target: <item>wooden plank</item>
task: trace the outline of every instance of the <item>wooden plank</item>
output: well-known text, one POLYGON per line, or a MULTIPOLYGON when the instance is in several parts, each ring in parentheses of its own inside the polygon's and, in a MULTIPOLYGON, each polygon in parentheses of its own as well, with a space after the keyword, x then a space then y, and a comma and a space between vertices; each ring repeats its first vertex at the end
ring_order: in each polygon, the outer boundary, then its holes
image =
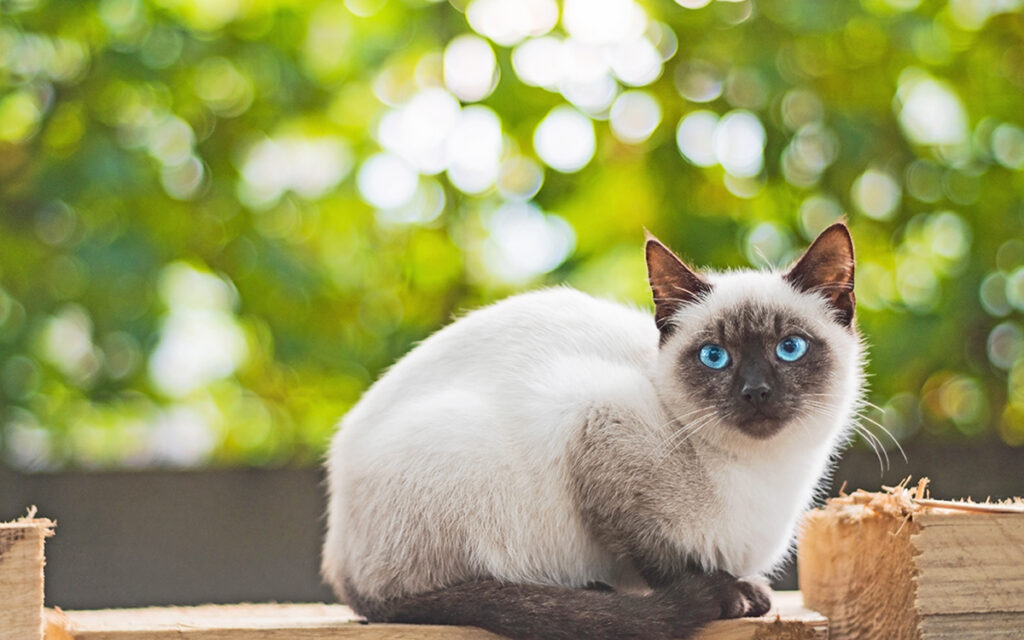
POLYGON ((961 638, 1024 638, 1024 514, 1017 511, 1020 500, 989 506, 933 501, 923 497, 924 483, 915 489, 894 486, 883 493, 858 492, 829 501, 825 508, 807 513, 798 547, 799 576, 806 603, 830 618, 830 638, 880 638, 926 640, 961 638))
POLYGON ((919 499, 915 498, 913 502, 919 505, 931 507, 934 509, 966 511, 985 513, 1024 513, 1024 504, 1019 501, 1010 501, 1002 503, 975 503, 971 502, 939 500, 924 498, 919 499))
MULTIPOLYGON (((240 604, 88 611, 49 611, 46 640, 168 640, 172 638, 194 640, 282 640, 289 638, 304 640, 339 639, 352 640, 496 640, 500 637, 477 628, 418 625, 364 624, 347 606, 318 604, 240 604)), ((776 593, 776 607, 765 617, 713 622, 698 637, 703 640, 824 640, 828 638, 828 623, 824 617, 804 608, 798 593, 776 593)))
POLYGON ((915 515, 922 531, 910 540, 918 553, 915 563, 918 567, 917 606, 923 615, 982 614, 991 612, 1010 613, 1024 613, 1024 514, 1009 513, 955 512, 925 512, 915 515))
POLYGON ((43 576, 44 558, 43 547, 45 538, 52 534, 53 522, 44 519, 25 518, 9 523, 0 523, 0 640, 34 640, 43 637, 43 576))
POLYGON ((283 640, 293 638, 297 640, 319 640, 333 638, 348 640, 391 638, 398 640, 498 640, 499 636, 474 628, 420 625, 366 624, 346 606, 319 604, 241 604, 237 605, 207 605, 192 607, 161 607, 83 611, 47 611, 46 640, 158 640, 183 638, 190 640, 283 640))
POLYGON ((994 631, 991 614, 974 614, 930 615, 923 618, 921 627, 922 637, 932 640, 991 640, 996 637, 1000 640, 1024 640, 1024 613, 1012 613, 1002 616, 1003 629, 994 631))

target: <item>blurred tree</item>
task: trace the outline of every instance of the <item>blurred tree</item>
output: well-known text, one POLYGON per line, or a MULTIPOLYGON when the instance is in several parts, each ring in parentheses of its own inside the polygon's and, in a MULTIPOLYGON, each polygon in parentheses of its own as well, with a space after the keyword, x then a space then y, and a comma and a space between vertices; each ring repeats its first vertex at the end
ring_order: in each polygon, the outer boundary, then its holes
POLYGON ((873 348, 871 414, 900 438, 999 439, 1024 446, 1024 21, 1019 0, 863 0, 859 4, 790 0, 457 0, 351 0, 315 4, 284 0, 0 0, 0 437, 6 462, 21 469, 165 465, 312 463, 320 457, 335 422, 381 370, 457 312, 527 287, 566 281, 587 291, 647 304, 640 227, 645 225, 694 262, 713 266, 783 264, 828 223, 846 213, 858 242, 860 323, 873 348))

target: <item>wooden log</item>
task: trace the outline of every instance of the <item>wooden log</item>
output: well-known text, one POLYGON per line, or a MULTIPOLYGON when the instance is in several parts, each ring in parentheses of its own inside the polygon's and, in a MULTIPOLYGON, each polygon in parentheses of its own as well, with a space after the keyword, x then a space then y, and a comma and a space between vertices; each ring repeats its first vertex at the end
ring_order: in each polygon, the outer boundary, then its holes
POLYGON ((0 523, 0 640, 35 640, 43 637, 43 578, 44 556, 43 547, 45 538, 52 534, 53 524, 50 520, 33 518, 34 512, 29 512, 31 516, 7 523, 0 523))
POLYGON ((979 504, 930 500, 924 496, 927 480, 912 489, 902 485, 880 493, 859 492, 830 500, 824 508, 805 514, 798 546, 799 581, 805 604, 829 617, 831 639, 877 638, 917 640, 992 638, 1024 638, 1024 506, 1018 501, 1000 504, 979 504))
MULTIPOLYGON (((46 640, 168 640, 172 639, 203 640, 283 640, 287 639, 310 640, 332 639, 347 640, 499 640, 499 636, 476 628, 393 624, 366 624, 346 606, 319 604, 240 604, 88 611, 48 611, 46 640)), ((702 640, 824 640, 828 638, 828 623, 824 617, 803 608, 797 593, 776 594, 776 608, 765 617, 718 621, 711 624, 698 637, 702 640)))

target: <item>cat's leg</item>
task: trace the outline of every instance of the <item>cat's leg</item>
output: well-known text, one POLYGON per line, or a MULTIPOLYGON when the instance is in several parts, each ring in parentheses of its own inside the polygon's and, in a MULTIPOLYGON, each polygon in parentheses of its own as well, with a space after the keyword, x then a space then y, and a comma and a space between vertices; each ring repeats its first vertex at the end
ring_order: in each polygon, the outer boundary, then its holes
MULTIPOLYGON (((581 515, 594 536, 614 554, 630 559, 635 569, 656 592, 707 579, 708 574, 699 569, 688 554, 669 534, 680 518, 698 519, 694 526, 700 526, 701 510, 679 505, 698 505, 701 500, 700 494, 710 485, 701 475, 699 460, 689 460, 684 471, 676 461, 666 461, 658 448, 649 431, 641 422, 643 418, 630 411, 612 407, 597 407, 589 412, 569 453, 570 483, 581 515)), ((764 581, 739 579, 724 572, 714 572, 718 580, 730 581, 737 598, 722 610, 721 617, 762 616, 771 608, 770 590, 764 581)), ((675 449, 681 456, 685 449, 675 449)))
POLYGON ((384 600, 364 599, 350 586, 346 589, 352 609, 372 622, 387 622, 476 626, 516 640, 677 640, 687 638, 706 623, 722 617, 733 617, 744 608, 744 597, 737 588, 737 581, 726 573, 699 576, 656 590, 646 595, 616 592, 611 590, 577 589, 538 585, 510 584, 492 580, 472 581, 429 592, 384 600))

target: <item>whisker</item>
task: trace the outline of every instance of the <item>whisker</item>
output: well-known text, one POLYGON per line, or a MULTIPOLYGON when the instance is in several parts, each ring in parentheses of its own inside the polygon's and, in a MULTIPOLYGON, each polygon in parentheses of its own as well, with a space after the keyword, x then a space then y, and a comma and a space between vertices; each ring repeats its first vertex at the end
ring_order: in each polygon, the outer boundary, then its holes
MULTIPOLYGON (((857 402, 863 407, 855 411, 855 415, 871 422, 876 426, 883 430, 893 441, 899 450, 903 458, 907 461, 907 457, 901 445, 891 432, 882 424, 864 415, 863 408, 867 407, 876 410, 884 415, 887 410, 872 402, 862 399, 857 402)), ((831 398, 838 397, 838 394, 828 393, 814 393, 807 396, 820 397, 827 397, 831 398)))
POLYGON ((720 420, 717 416, 711 415, 697 428, 693 430, 677 443, 668 453, 669 456, 676 451, 682 444, 702 430, 709 426, 713 421, 716 425, 720 424, 720 420))
POLYGON ((870 446, 878 459, 880 471, 880 475, 884 474, 884 471, 882 457, 879 453, 879 450, 872 436, 863 431, 861 426, 857 424, 854 424, 854 431, 862 436, 864 439, 870 446))
POLYGON ((812 434, 810 430, 804 420, 811 417, 811 413, 802 409, 797 409, 796 421, 799 423, 805 434, 809 439, 812 438, 812 434))
POLYGON ((684 413, 671 419, 659 426, 657 430, 659 431, 675 422, 682 420, 695 414, 701 413, 714 410, 714 407, 699 407, 684 413))
MULTIPOLYGON (((652 437, 658 438, 655 449, 662 449, 661 458, 665 455, 664 450, 672 448, 679 439, 695 428, 695 426, 708 417, 715 409, 712 407, 703 407, 696 410, 689 412, 683 416, 697 412, 697 415, 691 419, 690 423, 685 425, 672 434, 667 438, 659 438, 656 434, 652 437)), ((666 427, 682 418, 677 418, 667 422, 658 429, 659 433, 666 427)))
MULTIPOLYGON (((868 427, 859 421, 864 421, 879 428, 894 444, 905 462, 910 462, 901 444, 891 431, 878 421, 866 415, 865 411, 869 408, 875 409, 884 415, 886 410, 867 400, 859 400, 860 407, 854 410, 853 415, 858 422, 854 425, 855 431, 860 434, 866 440, 871 437, 871 447, 881 449, 886 459, 886 465, 891 468, 891 462, 888 456, 886 447, 882 443, 880 438, 870 431, 868 427)), ((812 393, 803 401, 809 406, 824 409, 831 408, 823 402, 812 398, 833 398, 839 395, 831 393, 812 393)))
POLYGON ((698 421, 691 425, 687 425, 687 429, 684 433, 683 437, 677 439, 671 448, 662 454, 658 461, 659 465, 668 459, 673 454, 689 439, 697 433, 705 428, 713 422, 717 422, 717 418, 712 411, 710 413, 705 415, 698 421))
POLYGON ((759 246, 754 245, 754 249, 758 257, 763 261, 765 266, 770 269, 774 267, 773 263, 769 260, 759 246))
POLYGON ((887 470, 891 468, 891 461, 887 451, 881 442, 880 438, 876 435, 872 433, 863 425, 859 425, 859 432, 866 438, 870 439, 874 445, 877 445, 877 448, 880 449, 885 459, 885 466, 887 470))
POLYGON ((861 412, 857 412, 855 415, 859 418, 868 421, 882 430, 894 443, 899 451, 905 462, 909 462, 905 452, 901 445, 894 435, 881 423, 865 415, 861 412))
POLYGON ((884 414, 886 410, 879 406, 866 400, 862 400, 861 403, 865 406, 872 408, 884 414))

